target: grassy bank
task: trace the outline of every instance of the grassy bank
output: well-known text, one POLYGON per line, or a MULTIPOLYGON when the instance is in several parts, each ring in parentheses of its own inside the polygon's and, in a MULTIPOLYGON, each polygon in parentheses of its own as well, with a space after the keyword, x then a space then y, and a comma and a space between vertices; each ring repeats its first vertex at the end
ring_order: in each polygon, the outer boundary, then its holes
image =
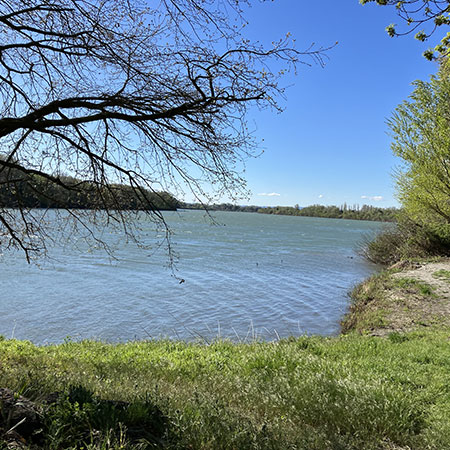
MULTIPOLYGON (((21 441, 22 448, 33 445, 37 448, 105 448, 238 449, 399 449, 450 448, 450 400, 448 378, 450 371, 449 329, 400 334, 395 333, 384 339, 354 333, 336 338, 308 337, 271 343, 235 344, 218 342, 208 346, 169 342, 138 342, 116 345, 88 341, 41 347, 23 341, 5 340, 0 343, 0 386, 11 388, 19 400, 21 395, 36 402, 42 422, 41 429, 21 441)), ((3 433, 12 426, 3 415, 3 433)))
POLYGON ((349 312, 344 318, 341 324, 343 332, 355 332, 379 336, 386 336, 392 333, 401 333, 409 331, 450 327, 450 260, 446 258, 436 258, 427 262, 407 262, 393 267, 373 276, 354 288, 350 295, 352 299, 349 312))
POLYGON ((63 449, 315 449, 392 449, 450 449, 450 259, 440 259, 432 262, 401 264, 369 279, 354 289, 350 311, 343 321, 343 335, 336 337, 304 337, 273 342, 233 343, 222 340, 209 345, 167 341, 130 342, 123 344, 109 344, 91 341, 71 342, 48 346, 36 346, 26 341, 0 340, 0 448, 63 449))

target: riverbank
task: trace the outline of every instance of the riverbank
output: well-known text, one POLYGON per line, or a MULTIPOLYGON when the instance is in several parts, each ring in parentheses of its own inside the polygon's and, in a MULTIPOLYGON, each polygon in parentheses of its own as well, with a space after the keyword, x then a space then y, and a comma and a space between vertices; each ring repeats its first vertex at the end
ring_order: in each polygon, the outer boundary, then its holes
POLYGON ((351 293, 352 302, 349 312, 342 321, 342 331, 346 333, 354 331, 375 336, 386 336, 392 333, 401 333, 438 327, 450 327, 450 259, 441 258, 425 262, 404 262, 396 264, 379 274, 373 276, 356 287, 351 293))
POLYGON ((398 266, 374 277, 355 290, 356 298, 344 327, 345 334, 332 338, 313 336, 269 342, 238 344, 221 341, 206 345, 166 341, 132 342, 114 345, 91 341, 71 342, 49 346, 36 346, 26 341, 0 340, 0 386, 12 391, 2 390, 0 431, 6 448, 62 449, 67 448, 106 449, 145 448, 190 449, 439 449, 450 448, 450 399, 448 388, 450 369, 449 325, 445 314, 450 270, 448 261, 441 260, 428 264, 398 266), (27 416, 19 416, 23 408, 34 411, 27 416), (403 320, 395 319, 401 311, 403 320), (434 313, 426 314, 430 306, 434 313))

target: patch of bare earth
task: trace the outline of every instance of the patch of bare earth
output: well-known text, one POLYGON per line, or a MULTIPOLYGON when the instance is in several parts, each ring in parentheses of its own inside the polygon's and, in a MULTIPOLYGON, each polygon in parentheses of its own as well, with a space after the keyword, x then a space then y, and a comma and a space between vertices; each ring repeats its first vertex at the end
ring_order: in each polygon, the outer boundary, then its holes
POLYGON ((385 320, 383 326, 373 330, 370 334, 383 336, 395 332, 404 332, 432 326, 450 326, 450 260, 444 260, 439 262, 431 263, 416 264, 405 270, 392 274, 395 285, 393 289, 386 292, 385 304, 385 320))

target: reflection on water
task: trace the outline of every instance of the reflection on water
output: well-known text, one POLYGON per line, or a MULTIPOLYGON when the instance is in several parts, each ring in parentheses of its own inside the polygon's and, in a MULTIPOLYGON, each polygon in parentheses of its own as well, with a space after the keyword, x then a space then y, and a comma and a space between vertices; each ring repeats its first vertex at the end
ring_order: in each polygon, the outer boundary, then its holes
MULTIPOLYGON (((111 341, 165 337, 185 339, 212 339, 216 337, 239 339, 253 338, 274 339, 280 336, 307 334, 333 334, 339 331, 339 320, 348 305, 348 290, 375 270, 374 266, 363 260, 356 252, 358 245, 366 234, 380 229, 381 224, 370 222, 267 215, 248 213, 221 212, 213 213, 219 224, 213 224, 201 211, 166 212, 165 217, 174 231, 173 244, 179 258, 174 277, 167 265, 167 254, 161 249, 155 252, 143 250, 121 240, 120 236, 110 234, 109 239, 116 244, 115 262, 99 250, 74 251, 69 247, 51 249, 51 255, 54 259, 40 268, 26 265, 22 255, 9 255, 0 262, 1 296, 0 333, 9 338, 29 339, 36 343, 60 342, 69 335, 72 339, 93 338, 111 341)), ((144 231, 153 237, 151 223, 144 231)))

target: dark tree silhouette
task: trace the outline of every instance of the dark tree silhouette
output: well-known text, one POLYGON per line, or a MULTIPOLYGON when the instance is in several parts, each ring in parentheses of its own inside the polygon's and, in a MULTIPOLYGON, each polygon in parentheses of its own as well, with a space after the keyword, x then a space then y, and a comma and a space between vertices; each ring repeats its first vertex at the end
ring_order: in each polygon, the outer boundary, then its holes
MULTIPOLYGON (((51 184, 66 190, 96 189, 97 210, 105 210, 101 217, 120 226, 127 235, 134 238, 133 218, 114 203, 118 183, 129 186, 147 204, 144 209, 152 219, 163 224, 164 218, 148 193, 170 192, 175 195, 189 188, 197 199, 203 197, 205 184, 214 184, 216 194, 239 195, 244 184, 237 170, 237 162, 253 153, 255 146, 246 124, 246 114, 250 106, 279 108, 277 101, 284 92, 278 83, 283 71, 295 68, 296 63, 322 62, 324 49, 310 48, 303 52, 297 51, 288 35, 268 48, 243 38, 243 28, 246 24, 242 8, 248 6, 247 1, 221 0, 161 0, 156 2, 133 0, 0 0, 0 185, 14 197, 16 209, 7 209, 4 204, 0 211, 0 247, 17 247, 22 249, 28 259, 43 249, 49 236, 42 220, 43 213, 28 207, 19 197, 24 185, 44 197, 51 195, 51 184)), ((69 215, 95 238, 92 222, 76 210, 69 210, 69 215)))

